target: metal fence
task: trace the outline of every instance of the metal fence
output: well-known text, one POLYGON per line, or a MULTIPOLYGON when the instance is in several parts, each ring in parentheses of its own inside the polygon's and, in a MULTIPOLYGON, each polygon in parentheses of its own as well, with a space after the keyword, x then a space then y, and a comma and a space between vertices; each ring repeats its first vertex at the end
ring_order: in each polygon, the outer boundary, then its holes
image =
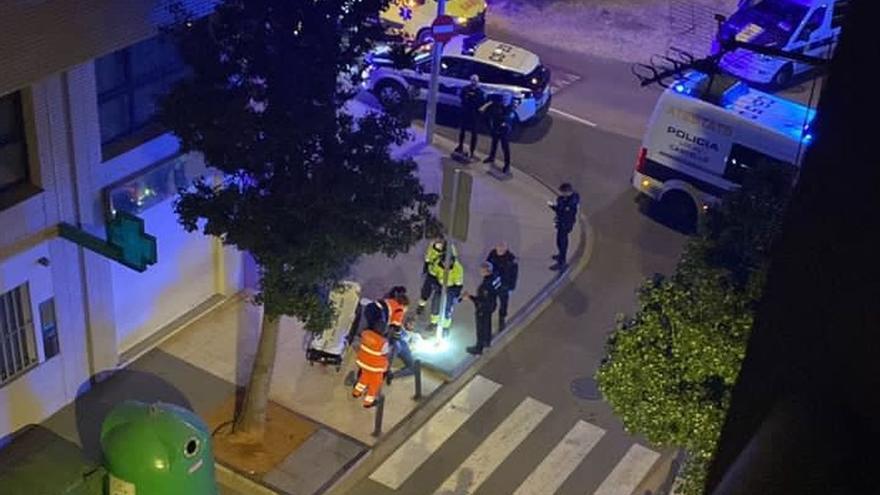
POLYGON ((24 373, 38 362, 38 357, 34 337, 34 327, 30 301, 29 287, 26 283, 8 292, 0 294, 0 387, 24 373))

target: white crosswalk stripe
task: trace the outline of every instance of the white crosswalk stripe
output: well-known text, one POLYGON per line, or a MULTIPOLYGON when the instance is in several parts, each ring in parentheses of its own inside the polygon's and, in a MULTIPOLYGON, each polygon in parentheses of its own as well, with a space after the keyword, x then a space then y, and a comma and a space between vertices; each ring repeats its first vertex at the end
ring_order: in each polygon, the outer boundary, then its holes
POLYGON ((446 480, 440 488, 436 491, 434 495, 469 495, 476 491, 479 487, 504 460, 540 423, 553 408, 527 396, 517 407, 475 450, 446 480))
POLYGON ((375 471, 370 475, 370 479, 396 490, 463 424, 487 401, 497 392, 501 385, 477 374, 473 379, 396 451, 375 471))
POLYGON ((647 474, 660 456, 659 453, 637 444, 633 444, 599 487, 592 495, 631 495, 647 474))
POLYGON ((574 426, 553 449, 550 453, 517 489, 514 495, 553 495, 605 434, 605 430, 580 419, 574 426))

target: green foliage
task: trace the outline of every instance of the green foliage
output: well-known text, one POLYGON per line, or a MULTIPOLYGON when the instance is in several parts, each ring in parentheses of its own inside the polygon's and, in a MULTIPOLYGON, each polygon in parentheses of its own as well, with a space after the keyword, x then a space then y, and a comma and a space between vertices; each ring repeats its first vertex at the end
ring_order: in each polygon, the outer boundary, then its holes
POLYGON ((721 431, 733 387, 743 360, 756 306, 761 294, 769 261, 769 249, 780 227, 792 180, 790 172, 778 166, 760 164, 747 174, 742 188, 731 194, 719 208, 712 210, 699 235, 688 242, 674 274, 668 278, 656 277, 638 290, 639 308, 633 317, 623 319, 608 340, 608 353, 597 374, 601 391, 630 432, 641 434, 655 445, 683 447, 689 456, 683 475, 682 494, 694 495, 702 493, 703 480, 721 431))
POLYGON ((258 298, 270 316, 291 315, 301 319, 309 330, 325 329, 333 313, 326 296, 352 265, 362 254, 382 253, 391 256, 407 250, 420 239, 426 223, 435 223, 429 212, 437 197, 423 191, 413 159, 392 157, 392 148, 408 140, 407 124, 389 115, 372 114, 354 118, 345 108, 359 82, 363 56, 382 35, 380 27, 370 23, 388 0, 317 2, 301 0, 221 1, 212 17, 194 20, 183 13, 171 29, 192 76, 174 88, 161 104, 161 119, 180 140, 183 152, 201 152, 208 164, 224 174, 219 183, 200 181, 180 196, 175 208, 185 229, 202 231, 253 255, 260 267, 261 281, 258 298))

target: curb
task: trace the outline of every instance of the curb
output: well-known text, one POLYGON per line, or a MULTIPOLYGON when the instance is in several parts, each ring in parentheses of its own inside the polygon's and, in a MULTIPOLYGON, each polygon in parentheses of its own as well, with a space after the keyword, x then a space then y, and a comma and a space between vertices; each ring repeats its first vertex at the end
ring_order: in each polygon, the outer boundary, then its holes
MULTIPOLYGON (((414 410, 394 427, 333 484, 322 495, 343 495, 352 489, 421 427, 447 402, 473 378, 488 361, 501 352, 512 340, 526 329, 552 302, 552 296, 557 294, 586 269, 592 255, 595 239, 593 229, 583 214, 579 214, 580 238, 575 254, 576 264, 569 265, 567 269, 554 278, 510 319, 508 329, 493 339, 493 345, 482 356, 467 359, 455 370, 456 376, 451 380, 443 384, 429 396, 425 398, 425 403, 414 410)), ((429 144, 417 141, 405 149, 408 154, 429 144)), ((533 179, 556 194, 554 189, 532 175, 513 167, 518 172, 533 179)), ((452 142, 443 136, 435 135, 435 139, 452 142)))

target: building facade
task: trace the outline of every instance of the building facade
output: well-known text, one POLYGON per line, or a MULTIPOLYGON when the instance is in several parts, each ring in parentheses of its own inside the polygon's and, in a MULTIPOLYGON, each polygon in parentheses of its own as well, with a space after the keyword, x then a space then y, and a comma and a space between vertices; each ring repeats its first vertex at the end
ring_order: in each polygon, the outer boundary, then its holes
MULTIPOLYGON (((157 26, 169 20, 168 0, 12 0, 0 2, 0 268, 0 441, 26 424, 40 422, 84 392, 94 378, 125 365, 193 319, 244 288, 243 254, 211 238, 182 230, 172 207, 177 190, 208 171, 198 155, 181 155, 176 139, 154 122, 155 98, 187 72, 171 45, 159 34, 157 26), (143 273, 136 272, 57 236, 57 225, 67 223, 104 238, 107 220, 117 211, 129 211, 144 219, 147 232, 157 237, 158 262, 143 273)), ((210 11, 212 0, 190 0, 184 3, 199 15, 210 11)))

